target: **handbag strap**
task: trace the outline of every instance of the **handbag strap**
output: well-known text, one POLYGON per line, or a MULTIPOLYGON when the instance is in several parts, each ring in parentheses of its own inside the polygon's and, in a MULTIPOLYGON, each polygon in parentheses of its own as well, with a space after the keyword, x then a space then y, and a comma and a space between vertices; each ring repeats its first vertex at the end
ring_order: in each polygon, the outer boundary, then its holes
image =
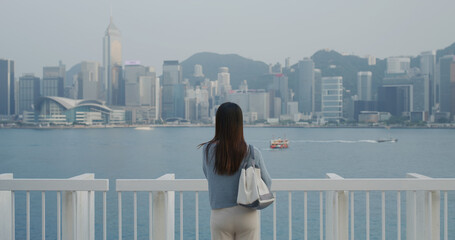
POLYGON ((250 161, 251 158, 252 163, 251 165, 255 167, 255 163, 254 158, 255 160, 254 151, 254 147, 251 145, 249 145, 249 152, 248 157, 245 161, 243 165, 243 166, 244 169, 248 168, 248 164, 250 161))

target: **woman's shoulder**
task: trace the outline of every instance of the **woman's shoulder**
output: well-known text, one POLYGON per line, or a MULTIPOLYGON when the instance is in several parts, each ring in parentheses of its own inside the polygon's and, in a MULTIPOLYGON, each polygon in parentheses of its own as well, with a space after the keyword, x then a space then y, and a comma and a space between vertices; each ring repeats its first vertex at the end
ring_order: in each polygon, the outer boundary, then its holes
POLYGON ((249 144, 250 148, 249 146, 250 151, 254 151, 251 153, 253 153, 255 158, 260 157, 261 159, 262 155, 261 152, 259 148, 253 145, 249 144))

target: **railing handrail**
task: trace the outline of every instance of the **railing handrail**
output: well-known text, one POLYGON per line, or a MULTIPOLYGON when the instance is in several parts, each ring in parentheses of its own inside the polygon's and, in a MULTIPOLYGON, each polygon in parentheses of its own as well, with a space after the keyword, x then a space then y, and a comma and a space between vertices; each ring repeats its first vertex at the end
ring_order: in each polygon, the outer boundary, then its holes
POLYGON ((109 179, 92 179, 88 180, 84 179, 19 179, 0 179, 0 191, 109 191, 109 179))
MULTIPOLYGON (((455 178, 441 178, 423 179, 401 178, 353 178, 351 179, 272 179, 272 191, 417 191, 421 190, 432 191, 455 191, 455 178)), ((170 180, 148 179, 116 179, 116 191, 120 192, 147 191, 208 191, 208 185, 206 179, 180 179, 170 180)))

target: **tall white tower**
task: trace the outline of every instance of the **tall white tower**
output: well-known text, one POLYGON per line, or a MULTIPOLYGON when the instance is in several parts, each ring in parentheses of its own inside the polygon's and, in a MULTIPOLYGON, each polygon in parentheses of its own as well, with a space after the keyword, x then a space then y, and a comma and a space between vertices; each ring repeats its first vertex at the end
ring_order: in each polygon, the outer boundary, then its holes
POLYGON ((103 44, 103 55, 104 77, 104 85, 103 87, 105 91, 104 94, 108 105, 120 105, 122 96, 121 91, 121 82, 122 53, 121 34, 118 29, 114 24, 111 15, 110 22, 107 29, 106 28, 103 44))

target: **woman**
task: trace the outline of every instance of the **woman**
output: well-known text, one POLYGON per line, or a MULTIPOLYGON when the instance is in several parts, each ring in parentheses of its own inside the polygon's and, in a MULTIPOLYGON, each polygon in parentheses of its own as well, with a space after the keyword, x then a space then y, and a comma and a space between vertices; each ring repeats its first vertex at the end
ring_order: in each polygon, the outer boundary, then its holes
POLYGON ((212 240, 237 239, 235 240, 245 239, 252 240, 259 239, 259 216, 256 210, 247 208, 237 205, 237 199, 239 180, 241 170, 242 162, 247 161, 250 151, 254 151, 255 161, 256 167, 260 168, 262 178, 270 189, 271 181, 260 152, 257 148, 250 149, 244 140, 243 131, 243 118, 241 109, 236 103, 226 102, 219 107, 216 113, 216 122, 215 135, 213 139, 198 146, 203 146, 203 171, 208 181, 210 205, 212 209, 211 216, 211 230, 212 240))

